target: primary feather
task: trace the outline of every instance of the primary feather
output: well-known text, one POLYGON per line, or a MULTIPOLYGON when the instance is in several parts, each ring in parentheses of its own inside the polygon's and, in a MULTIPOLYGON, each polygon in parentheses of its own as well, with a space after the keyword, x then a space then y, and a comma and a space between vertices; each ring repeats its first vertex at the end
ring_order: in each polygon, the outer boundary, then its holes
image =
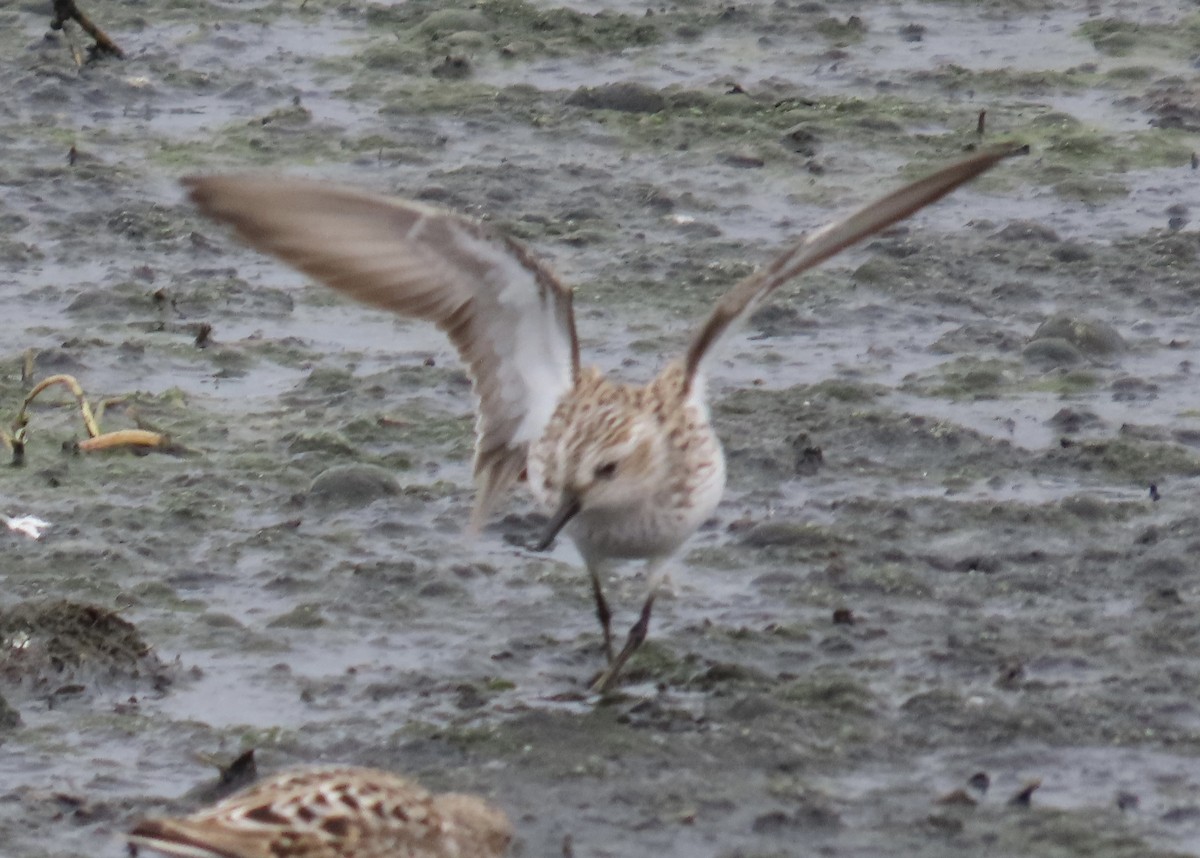
POLYGON ((475 466, 478 495, 472 522, 477 526, 524 469, 528 445, 540 437, 560 398, 574 386, 580 365, 569 289, 518 242, 494 233, 483 224, 422 205, 301 179, 235 175, 184 178, 192 199, 204 214, 232 225, 247 244, 273 255, 340 292, 403 316, 431 321, 447 333, 468 368, 479 401, 475 466))

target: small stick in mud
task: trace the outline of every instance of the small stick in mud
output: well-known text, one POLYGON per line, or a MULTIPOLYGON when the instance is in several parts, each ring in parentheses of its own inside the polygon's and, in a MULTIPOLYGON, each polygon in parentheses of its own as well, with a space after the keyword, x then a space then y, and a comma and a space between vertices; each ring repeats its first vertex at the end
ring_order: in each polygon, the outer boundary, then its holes
POLYGON ((1027 807, 1031 806, 1033 793, 1040 788, 1042 783, 1041 779, 1034 779, 1027 782, 1022 789, 1012 796, 1008 803, 1011 806, 1027 807))
MULTIPOLYGON (((90 59, 109 54, 121 59, 125 56, 124 52, 112 39, 85 14, 80 11, 74 0, 53 0, 54 17, 50 25, 52 30, 62 30, 70 41, 70 36, 64 25, 69 20, 73 20, 96 41, 89 51, 90 59)), ((69 42, 77 66, 83 65, 83 59, 73 42, 69 42)))
POLYGON ((21 378, 22 384, 27 384, 31 382, 34 374, 34 362, 36 353, 34 349, 30 348, 24 351, 22 355, 21 368, 21 378))
POLYGON ((976 133, 979 137, 983 137, 985 132, 986 109, 984 109, 979 111, 977 122, 976 133))

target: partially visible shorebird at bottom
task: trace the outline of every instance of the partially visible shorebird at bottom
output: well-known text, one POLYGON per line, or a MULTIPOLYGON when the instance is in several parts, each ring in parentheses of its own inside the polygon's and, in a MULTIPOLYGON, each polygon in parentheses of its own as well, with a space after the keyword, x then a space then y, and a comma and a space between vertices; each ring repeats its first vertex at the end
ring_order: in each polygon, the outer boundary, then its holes
POLYGON ((546 550, 561 530, 574 540, 589 573, 609 666, 592 683, 593 690, 610 691, 627 661, 645 639, 665 563, 715 510, 725 485, 725 456, 709 422, 703 367, 715 344, 780 286, 859 241, 907 217, 1026 148, 1013 143, 980 150, 799 239, 766 265, 737 284, 719 300, 682 355, 644 387, 614 383, 596 369, 581 367, 570 290, 522 244, 477 221, 418 203, 292 177, 233 175, 184 178, 191 200, 209 217, 232 225, 241 239, 346 295, 406 317, 431 321, 447 333, 468 369, 478 401, 474 469, 477 491, 471 526, 478 530, 508 490, 524 480, 551 518, 535 549, 546 550), (649 591, 622 649, 614 654, 610 612, 601 579, 610 561, 645 559, 649 591))
POLYGON ((452 793, 432 794, 410 780, 375 769, 344 766, 292 770, 267 778, 223 800, 212 807, 184 817, 148 819, 137 824, 126 836, 133 856, 142 846, 178 858, 468 858, 499 858, 506 853, 513 833, 505 814, 476 796, 452 793))

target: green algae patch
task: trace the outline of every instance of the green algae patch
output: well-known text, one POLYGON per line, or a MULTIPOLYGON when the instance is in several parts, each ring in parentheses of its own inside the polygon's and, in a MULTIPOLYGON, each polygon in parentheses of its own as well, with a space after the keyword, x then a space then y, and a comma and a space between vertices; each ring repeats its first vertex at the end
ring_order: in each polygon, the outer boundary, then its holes
POLYGON ((1142 27, 1136 23, 1114 18, 1107 18, 1085 22, 1077 31, 1080 36, 1090 41, 1099 52, 1114 56, 1124 56, 1130 53, 1141 44, 1145 44, 1150 33, 1144 32, 1142 27))
POLYGON ((673 685, 684 685, 693 679, 698 669, 696 661, 692 658, 680 657, 672 648, 662 641, 651 637, 638 649, 625 668, 621 678, 624 683, 651 681, 673 685))
POLYGON ((696 548, 688 551, 685 558, 686 564, 690 567, 702 567, 729 571, 748 567, 747 560, 743 551, 722 547, 714 547, 707 546, 696 548))
POLYGON ((288 453, 295 456, 306 454, 318 454, 323 458, 352 458, 358 455, 359 449, 339 432, 319 429, 315 430, 305 430, 285 435, 282 439, 287 445, 288 453))
POLYGON ((1102 384, 1102 379, 1098 374, 1087 370, 1071 370, 1065 372, 1049 374, 1038 380, 1034 381, 1027 386, 1030 391, 1038 391, 1055 394, 1066 397, 1083 393, 1096 389, 1102 384))
POLYGON ((300 116, 290 109, 281 114, 274 111, 247 122, 233 122, 211 131, 208 136, 196 136, 186 139, 151 139, 145 146, 146 155, 159 165, 180 170, 195 169, 198 164, 223 163, 241 168, 249 166, 276 167, 282 162, 294 166, 350 160, 350 155, 341 144, 341 127, 309 121, 279 121, 280 116, 300 116))
POLYGON ((1190 57, 1200 36, 1200 15, 1192 14, 1169 24, 1155 24, 1139 23, 1113 17, 1089 20, 1083 23, 1076 31, 1077 35, 1091 42, 1098 52, 1111 56, 1121 57, 1136 53, 1141 57, 1157 53, 1183 59, 1190 57))
POLYGON ((867 31, 867 26, 859 16, 853 14, 844 20, 832 17, 823 19, 817 22, 813 28, 816 33, 839 47, 847 46, 861 42, 867 31))
POLYGON ((1082 90, 1095 84, 1097 75, 1078 69, 1056 70, 1024 69, 1008 66, 990 69, 970 69, 951 63, 946 63, 929 70, 917 70, 910 75, 914 81, 934 84, 950 92, 977 91, 1008 95, 1019 94, 1025 95, 1066 91, 1082 90))
POLYGON ((268 628, 305 629, 314 629, 324 626, 327 622, 321 614, 322 605, 316 604, 304 604, 274 618, 267 623, 268 628))
POLYGON ((1023 179, 1051 188, 1062 198, 1089 204, 1100 205, 1129 194, 1129 187, 1120 177, 1129 171, 1159 168, 1185 168, 1190 162, 1193 142, 1185 130, 1173 128, 1152 128, 1130 132, 1115 133, 1087 125, 1072 115, 1058 111, 1047 111, 1035 116, 1016 132, 1037 158, 1014 158, 1005 168, 984 178, 985 186, 1004 187, 1023 179))
POLYGON ((475 440, 473 415, 467 414, 455 415, 434 411, 416 404, 395 410, 389 414, 388 421, 394 428, 396 440, 412 446, 438 445, 449 460, 460 461, 472 458, 475 440))
POLYGON ((589 14, 566 8, 548 8, 519 0, 489 0, 458 8, 446 8, 436 0, 420 0, 411 3, 368 6, 366 17, 370 26, 391 31, 387 39, 359 55, 376 68, 390 68, 414 72, 451 51, 464 48, 486 48, 502 56, 567 56, 579 53, 614 52, 657 43, 665 30, 685 20, 699 24, 701 17, 684 13, 638 16, 609 12, 589 14))
POLYGON ((994 399, 1019 388, 1023 375, 1022 367, 1017 363, 1000 359, 983 359, 970 356, 964 356, 940 365, 932 375, 906 379, 901 389, 906 392, 935 397, 958 399, 994 399))
POLYGON ((848 677, 832 675, 817 675, 792 681, 779 687, 775 693, 780 699, 810 709, 831 711, 842 715, 863 717, 873 714, 876 700, 867 687, 848 677))
POLYGON ((1142 83, 1161 76, 1162 72, 1156 66, 1142 65, 1130 65, 1113 68, 1104 73, 1104 77, 1108 80, 1119 84, 1142 83))
POLYGON ((887 388, 883 385, 834 379, 828 379, 810 386, 812 396, 849 404, 861 404, 871 402, 887 393, 887 388))
POLYGON ((741 543, 752 548, 769 549, 786 553, 789 557, 811 553, 824 554, 852 544, 852 540, 824 526, 809 522, 775 521, 766 521, 754 526, 742 536, 741 543))
POLYGON ((1051 454, 1072 461, 1077 467, 1104 471, 1111 477, 1119 478, 1134 484, 1144 485, 1174 476, 1200 476, 1200 457, 1185 447, 1168 443, 1148 441, 1131 438, 1118 438, 1110 440, 1082 442, 1051 454))
POLYGON ((912 599, 924 599, 934 596, 934 590, 914 567, 907 564, 895 563, 866 563, 854 566, 846 584, 856 592, 881 594, 912 599))
POLYGON ((742 92, 669 88, 661 91, 666 105, 651 112, 604 110, 590 111, 591 117, 636 145, 699 150, 727 149, 740 145, 746 149, 726 152, 725 161, 741 166, 770 166, 777 163, 792 168, 799 155, 795 144, 797 129, 802 129, 804 138, 821 140, 823 149, 840 141, 852 145, 855 150, 902 152, 907 157, 913 156, 913 128, 923 129, 916 136, 923 150, 919 155, 929 162, 943 163, 945 158, 961 151, 961 135, 952 129, 968 123, 967 111, 886 94, 869 99, 850 96, 768 93, 752 96, 742 92))
POLYGON ((1054 183, 1052 187, 1056 194, 1066 200, 1071 200, 1091 205, 1098 205, 1113 199, 1128 196, 1130 192, 1128 185, 1114 178, 1098 176, 1068 178, 1054 183))

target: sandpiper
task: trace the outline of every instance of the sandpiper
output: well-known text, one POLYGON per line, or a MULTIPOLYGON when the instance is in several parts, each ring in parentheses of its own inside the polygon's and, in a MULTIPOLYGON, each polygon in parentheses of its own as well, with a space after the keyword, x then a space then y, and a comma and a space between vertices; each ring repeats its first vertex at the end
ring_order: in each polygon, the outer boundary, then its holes
POLYGON ((589 573, 609 664, 592 685, 602 692, 613 687, 623 665, 645 638, 664 563, 714 511, 725 487, 724 456, 709 421, 703 380, 705 360, 725 334, 781 285, 855 243, 910 215, 1025 148, 1010 144, 978 151, 798 240, 723 296, 694 336, 686 352, 646 386, 620 385, 581 365, 572 307, 572 292, 522 244, 474 220, 411 202, 296 178, 235 175, 185 178, 192 200, 208 216, 232 225, 242 240, 351 297, 407 317, 431 321, 447 333, 470 372, 478 402, 474 472, 478 491, 471 524, 477 529, 512 485, 524 480, 550 516, 549 528, 534 547, 543 551, 563 529, 578 547, 589 573), (614 655, 610 612, 602 588, 602 575, 610 560, 646 560, 649 593, 621 651, 614 655))
POLYGON ((143 820, 126 835, 134 855, 140 845, 179 858, 432 858, 497 858, 505 853, 513 833, 504 814, 476 796, 450 793, 433 795, 411 781, 379 770, 349 766, 292 770, 264 780, 225 799, 210 808, 185 817, 143 820))

